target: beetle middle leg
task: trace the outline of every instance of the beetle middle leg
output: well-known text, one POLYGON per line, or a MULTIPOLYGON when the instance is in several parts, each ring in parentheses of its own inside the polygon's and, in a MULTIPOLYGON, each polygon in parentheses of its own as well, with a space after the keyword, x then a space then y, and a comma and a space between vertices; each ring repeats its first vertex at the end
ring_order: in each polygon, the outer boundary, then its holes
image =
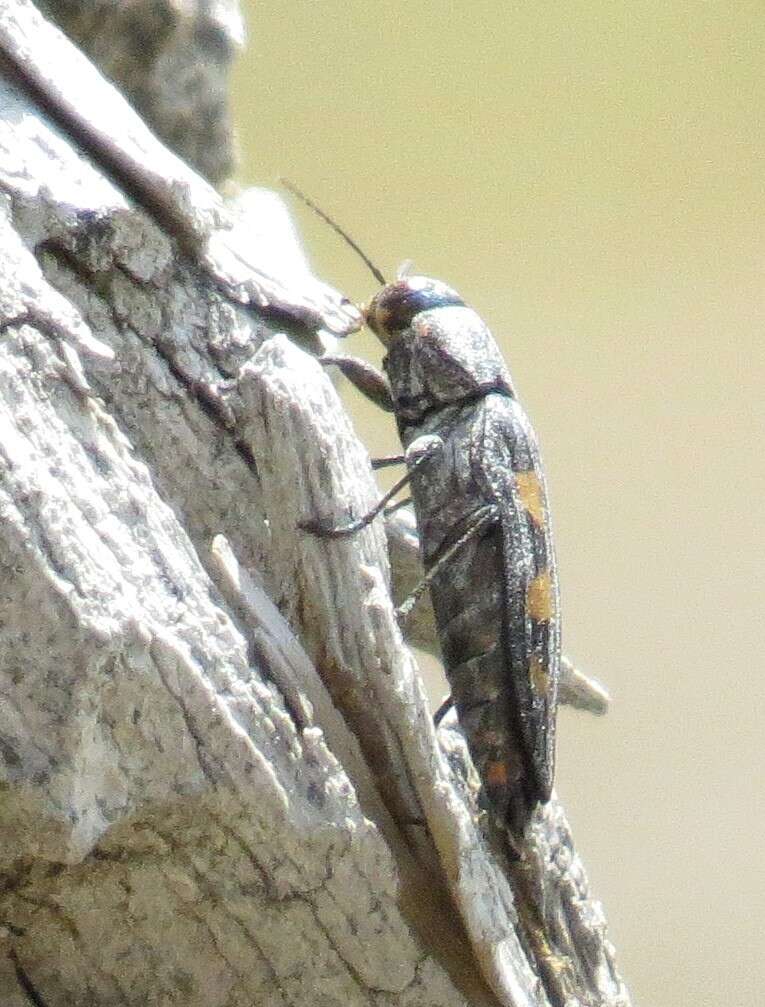
MULTIPOLYGON (((330 526, 318 521, 306 521, 299 523, 302 529, 322 538, 340 538, 352 535, 368 526, 387 506, 390 502, 410 481, 415 471, 443 449, 443 441, 437 435, 428 435, 417 439, 412 443, 404 456, 407 466, 407 471, 367 514, 351 522, 337 526, 330 526)), ((393 458, 381 460, 388 464, 398 463, 399 455, 393 458)))

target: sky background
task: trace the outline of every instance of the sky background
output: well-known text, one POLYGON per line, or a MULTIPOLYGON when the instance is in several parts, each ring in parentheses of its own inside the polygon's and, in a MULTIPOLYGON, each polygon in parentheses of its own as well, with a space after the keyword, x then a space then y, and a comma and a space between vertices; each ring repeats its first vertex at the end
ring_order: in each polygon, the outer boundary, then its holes
MULTIPOLYGON (((247 2, 250 42, 236 69, 235 108, 242 152, 240 182, 274 187, 280 174, 292 178, 354 235, 387 276, 404 260, 457 288, 492 327, 543 446, 560 568, 565 652, 608 685, 614 700, 606 719, 565 710, 560 715, 557 783, 595 894, 603 900, 620 966, 638 1006, 738 1007, 760 1002, 765 981, 765 873, 758 858, 765 821, 763 746, 765 621, 763 617, 765 370, 763 341, 765 246, 762 212, 765 193, 765 18, 760 4, 559 2, 371 3, 314 0, 291 5, 247 2)), ((373 278, 328 228, 296 206, 307 249, 319 276, 358 301, 375 293, 373 278)), ((392 423, 350 393, 359 434, 373 453, 392 452, 397 443, 392 423)), ((372 338, 354 335, 346 349, 380 360, 372 338)), ((431 674, 434 696, 444 690, 431 674)))

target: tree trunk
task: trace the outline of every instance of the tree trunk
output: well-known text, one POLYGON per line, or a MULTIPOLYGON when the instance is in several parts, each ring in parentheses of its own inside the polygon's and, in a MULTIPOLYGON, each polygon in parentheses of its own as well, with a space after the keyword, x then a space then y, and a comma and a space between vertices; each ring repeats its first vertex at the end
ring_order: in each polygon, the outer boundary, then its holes
MULTIPOLYGON (((558 801, 538 811, 522 860, 513 863, 484 831, 465 745, 452 719, 435 735, 415 663, 399 632, 390 596, 387 542, 378 522, 350 541, 326 543, 299 530, 306 516, 364 511, 377 496, 368 461, 327 378, 310 354, 359 323, 356 309, 309 273, 282 203, 270 192, 250 192, 231 205, 163 145, 91 63, 26 0, 0 2, 0 325, 0 604, 1 914, 0 998, 7 1007, 183 1003, 188 1007, 274 1005, 627 1005, 598 903, 593 902, 558 801)), ((165 2, 176 20, 167 45, 194 38, 230 54, 237 16, 230 4, 165 2), (225 10, 214 35, 185 22, 225 10)), ((185 154, 218 180, 226 163, 219 131, 204 141, 204 116, 198 137, 185 137, 185 154)), ((114 57, 129 29, 119 20, 91 50, 118 80, 126 61, 114 57)), ((416 542, 400 522, 390 528, 397 571, 410 574, 416 542)), ((187 107, 165 96, 141 106, 168 140, 179 134, 167 109, 187 107)), ((127 60, 133 92, 155 93, 161 59, 145 71, 127 60)), ((84 1, 55 8, 100 24, 107 4, 84 1)), ((157 17, 163 3, 128 5, 136 16, 157 17)), ((217 60, 217 92, 225 88, 225 59, 217 60)))

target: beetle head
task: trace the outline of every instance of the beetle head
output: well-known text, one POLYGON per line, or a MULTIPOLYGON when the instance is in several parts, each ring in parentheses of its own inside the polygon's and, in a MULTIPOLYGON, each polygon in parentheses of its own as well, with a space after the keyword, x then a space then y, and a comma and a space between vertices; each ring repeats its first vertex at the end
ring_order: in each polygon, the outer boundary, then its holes
POLYGON ((458 293, 440 281, 421 276, 400 277, 396 282, 385 285, 375 296, 366 308, 362 309, 367 324, 387 348, 396 334, 410 328, 413 318, 424 311, 447 306, 464 306, 464 302, 458 293))
POLYGON ((388 350, 384 365, 389 377, 396 412, 400 422, 406 426, 417 423, 434 410, 485 395, 495 391, 513 396, 511 379, 488 328, 475 311, 468 307, 457 292, 440 281, 413 275, 384 286, 363 311, 367 323, 388 350))

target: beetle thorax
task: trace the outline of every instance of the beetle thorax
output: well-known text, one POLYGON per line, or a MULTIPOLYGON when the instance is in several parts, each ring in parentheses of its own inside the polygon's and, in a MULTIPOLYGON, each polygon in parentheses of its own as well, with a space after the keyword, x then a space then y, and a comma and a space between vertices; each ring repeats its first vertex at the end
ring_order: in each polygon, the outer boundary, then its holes
POLYGON ((443 407, 478 398, 491 392, 502 392, 513 396, 511 379, 489 330, 473 310, 464 306, 455 305, 423 311, 416 315, 408 328, 398 332, 391 338, 385 364, 397 412, 415 421, 424 414, 443 407))
POLYGON ((476 312, 466 306, 458 293, 443 283, 426 277, 411 276, 385 286, 374 298, 365 312, 367 323, 389 350, 385 362, 398 417, 416 422, 424 413, 495 391, 513 395, 511 380, 491 334, 476 312))

